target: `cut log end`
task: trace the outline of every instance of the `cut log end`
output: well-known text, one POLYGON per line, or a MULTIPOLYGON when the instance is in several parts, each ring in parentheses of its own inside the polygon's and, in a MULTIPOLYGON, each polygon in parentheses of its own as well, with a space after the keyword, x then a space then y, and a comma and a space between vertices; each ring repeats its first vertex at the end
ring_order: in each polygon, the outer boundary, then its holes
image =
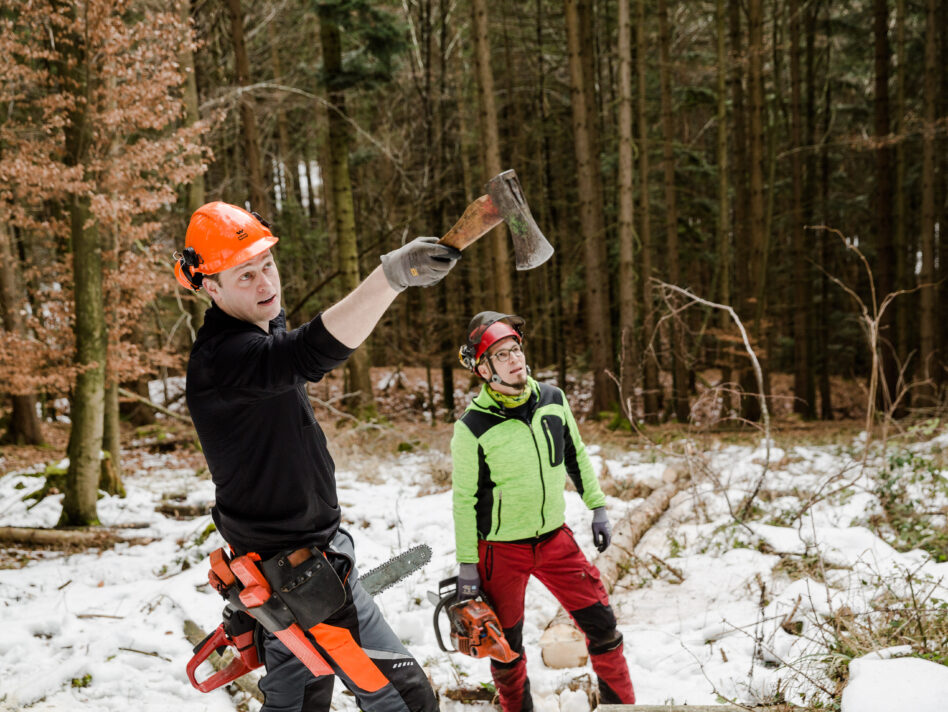
POLYGON ((584 666, 589 658, 583 634, 569 623, 557 623, 548 627, 541 636, 540 643, 542 659, 546 666, 555 669, 584 666))

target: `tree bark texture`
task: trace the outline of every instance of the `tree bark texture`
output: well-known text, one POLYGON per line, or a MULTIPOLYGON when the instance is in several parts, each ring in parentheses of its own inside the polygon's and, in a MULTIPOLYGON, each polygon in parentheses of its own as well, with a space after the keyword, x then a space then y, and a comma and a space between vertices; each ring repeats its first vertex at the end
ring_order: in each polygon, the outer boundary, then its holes
MULTIPOLYGON (((484 174, 485 181, 497 175, 504 170, 502 166, 496 104, 491 60, 487 0, 472 0, 472 32, 474 45, 475 70, 477 81, 479 120, 479 127, 482 143, 484 174)), ((513 303, 507 228, 502 224, 494 228, 488 236, 491 258, 491 287, 494 303, 489 309, 503 313, 512 313, 514 309, 513 303)))
POLYGON ((793 290, 794 386, 794 411, 809 419, 815 416, 815 392, 812 374, 812 350, 810 344, 811 322, 810 312, 811 296, 811 278, 804 236, 804 217, 803 194, 804 187, 802 146, 803 135, 800 46, 800 22, 801 6, 798 0, 789 0, 788 8, 790 36, 791 125, 790 138, 792 190, 791 236, 794 281, 793 290))
MULTIPOLYGON (((873 116, 874 132, 878 145, 875 151, 876 165, 875 193, 873 199, 876 214, 875 237, 876 258, 875 265, 876 306, 895 289, 895 258, 892 223, 892 149, 888 141, 891 128, 889 98, 890 50, 888 35, 888 0, 874 0, 874 89, 873 116)), ((895 327, 894 310, 888 308, 880 320, 880 357, 883 383, 879 391, 878 406, 885 409, 896 395, 898 384, 898 367, 892 349, 898 342, 895 327)))
MULTIPOLYGON (((763 36, 763 13, 762 0, 748 0, 748 41, 747 52, 749 107, 749 154, 748 158, 750 179, 748 224, 749 230, 747 249, 739 263, 745 267, 742 277, 745 287, 743 295, 743 318, 750 322, 753 342, 757 350, 764 341, 763 320, 758 299, 762 292, 761 267, 765 258, 764 151, 764 141, 763 36)), ((757 421, 761 417, 759 397, 764 395, 754 393, 757 386, 750 368, 745 366, 741 371, 742 401, 742 415, 746 420, 757 421)))
MULTIPOLYGON (((906 141, 904 135, 906 131, 906 83, 907 79, 906 64, 905 0, 896 0, 895 34, 896 38, 896 69, 895 132, 900 138, 895 145, 894 210, 895 283, 897 289, 906 289, 914 286, 908 273, 909 251, 907 241, 907 225, 908 217, 906 195, 906 141)), ((900 363, 905 363, 910 350, 909 341, 909 299, 904 297, 896 300, 890 308, 895 310, 895 319, 897 335, 896 353, 900 363)))
POLYGON ((638 409, 635 390, 638 358, 636 318, 636 292, 637 280, 635 272, 634 181, 635 166, 634 160, 631 25, 630 2, 619 2, 618 7, 618 86, 619 101, 618 124, 618 209, 619 275, 619 349, 621 369, 620 396, 623 409, 629 419, 634 422, 638 409))
POLYGON ((937 405, 936 386, 936 374, 940 369, 936 340, 937 330, 935 267, 936 216, 935 211, 935 162, 936 104, 938 68, 936 62, 936 0, 926 0, 926 29, 924 71, 924 121, 922 135, 922 189, 920 250, 921 254, 921 267, 918 280, 922 288, 919 293, 920 305, 920 353, 920 375, 925 381, 920 390, 918 404, 923 407, 931 407, 937 405))
POLYGON ((655 330, 653 278, 649 186, 649 150, 647 106, 647 47, 645 27, 645 0, 638 0, 636 16, 637 111, 639 138, 640 212, 640 239, 641 247, 640 268, 642 292, 642 354, 644 419, 649 423, 657 423, 661 407, 662 389, 659 379, 656 353, 654 348, 655 330))
POLYGON ((609 328, 609 283, 606 262, 605 233, 598 153, 594 150, 598 144, 596 119, 589 110, 590 100, 586 93, 595 91, 595 86, 587 86, 584 76, 584 54, 593 50, 581 41, 584 35, 583 16, 588 14, 583 6, 589 0, 566 0, 565 4, 574 144, 577 164, 577 177, 579 200, 579 212, 584 250, 587 329, 594 381, 591 411, 594 415, 609 408, 616 398, 614 386, 607 373, 613 366, 611 332, 609 328))
POLYGON ((84 526, 98 523, 96 505, 105 414, 105 371, 107 348, 104 319, 103 272, 102 252, 97 228, 90 222, 89 197, 74 194, 70 205, 72 238, 75 314, 76 362, 80 369, 75 381, 70 407, 71 428, 68 448, 69 466, 60 525, 84 526))
MULTIPOLYGON (((329 89, 328 135, 329 170, 331 177, 333 210, 336 222, 338 264, 345 292, 351 292, 361 282, 352 190, 349 168, 349 145, 344 92, 332 88, 331 83, 342 72, 342 56, 340 28, 329 18, 320 16, 320 34, 324 63, 329 89)), ((356 410, 367 412, 374 408, 368 344, 364 344, 352 354, 347 363, 350 392, 359 392, 353 403, 356 410)))
MULTIPOLYGON (((248 182, 249 199, 253 210, 265 215, 271 214, 267 191, 266 182, 264 178, 256 114, 253 99, 250 93, 244 91, 240 93, 238 101, 240 112, 244 143, 244 153, 243 160, 248 182)), ((233 46, 235 66, 235 78, 239 87, 248 87, 251 83, 251 73, 244 35, 244 16, 240 0, 226 0, 231 19, 231 38, 233 46)))
MULTIPOLYGON (((180 67, 183 77, 183 93, 185 109, 185 126, 192 126, 200 119, 199 102, 195 70, 194 54, 192 48, 192 33, 190 25, 190 0, 179 0, 178 11, 183 24, 187 29, 181 42, 180 67)), ((187 186, 187 215, 191 215, 206 202, 205 173, 198 173, 187 186)), ((190 333, 195 335, 203 324, 206 303, 195 294, 189 294, 184 300, 190 322, 190 333)))
MULTIPOLYGON (((19 295, 19 260, 13 249, 11 233, 6 222, 0 221, 0 264, 4 265, 0 272, 0 311, 4 331, 19 336, 26 336, 26 328, 21 315, 25 302, 19 295)), ((45 442, 37 409, 37 396, 31 393, 11 394, 12 413, 7 432, 2 440, 16 444, 41 445, 45 442)))
MULTIPOLYGON (((675 135, 671 81, 671 30, 669 25, 667 0, 658 0, 657 10, 659 25, 661 105, 663 137, 663 153, 666 241, 665 249, 669 282, 681 287, 678 223, 675 177, 674 139, 675 135)), ((677 319, 671 322, 670 333, 673 405, 675 416, 679 423, 688 423, 690 418, 689 388, 683 336, 684 327, 677 319)))

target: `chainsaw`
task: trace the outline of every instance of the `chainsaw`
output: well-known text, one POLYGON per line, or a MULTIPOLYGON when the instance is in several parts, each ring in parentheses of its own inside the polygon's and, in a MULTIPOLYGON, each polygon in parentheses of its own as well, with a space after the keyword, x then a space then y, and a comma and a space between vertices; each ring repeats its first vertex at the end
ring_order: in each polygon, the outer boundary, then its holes
POLYGON ((433 622, 438 645, 445 652, 458 652, 476 658, 488 657, 503 663, 510 663, 520 655, 513 651, 505 637, 497 616, 484 598, 480 596, 462 601, 458 601, 457 590, 457 576, 440 581, 438 593, 428 592, 428 598, 435 606, 433 622), (445 611, 451 626, 450 639, 454 647, 448 649, 443 640, 440 625, 440 613, 445 611))
MULTIPOLYGON (((187 666, 187 675, 192 685, 201 692, 209 692, 226 684, 263 665, 257 653, 261 628, 255 619, 229 602, 224 608, 222 623, 193 649, 194 655, 187 666), (196 677, 197 668, 214 652, 222 656, 227 647, 233 647, 236 653, 232 661, 225 667, 203 681, 198 681, 196 677)), ((399 554, 359 577, 359 582, 370 596, 375 596, 424 566, 431 559, 431 548, 426 544, 421 544, 399 554)), ((329 674, 333 671, 327 666, 321 673, 329 674)), ((312 668, 312 661, 307 666, 312 668)))

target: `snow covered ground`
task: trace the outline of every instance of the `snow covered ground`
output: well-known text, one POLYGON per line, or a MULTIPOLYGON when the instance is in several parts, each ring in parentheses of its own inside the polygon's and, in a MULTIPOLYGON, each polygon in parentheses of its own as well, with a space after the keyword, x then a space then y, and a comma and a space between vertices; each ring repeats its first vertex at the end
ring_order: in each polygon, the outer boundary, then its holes
MULTIPOLYGON (((773 447, 753 524, 738 526, 729 512, 757 482, 766 453, 762 447, 717 446, 700 454, 693 483, 677 495, 669 511, 638 545, 638 560, 612 595, 639 704, 716 704, 727 698, 751 704, 780 692, 793 704, 828 699, 821 689, 832 690, 824 662, 831 649, 827 621, 866 613, 884 590, 893 596, 926 596, 927 607, 948 606, 948 563, 935 563, 922 550, 898 553, 865 526, 878 506, 870 471, 860 472, 861 443, 845 446, 773 447), (801 518, 792 516, 810 496, 824 494, 801 518)), ((131 710, 190 712, 234 710, 235 698, 223 688, 206 695, 191 688, 184 671, 192 651, 182 632, 185 619, 192 619, 209 631, 218 625, 222 600, 207 585, 205 556, 223 543, 216 533, 205 536, 211 517, 177 520, 154 511, 164 496, 186 494, 186 503, 204 505, 214 499, 211 481, 180 465, 173 453, 147 455, 136 471, 126 473, 127 498, 101 498, 97 509, 104 525, 145 524, 127 533, 153 542, 74 554, 43 553, 21 568, 0 570, 0 710, 125 712, 131 710)), ((420 449, 379 460, 376 472, 339 457, 337 478, 346 527, 352 533, 363 572, 413 544, 428 543, 434 559, 423 569, 376 598, 387 619, 425 667, 439 692, 490 683, 488 663, 439 651, 432 626, 433 607, 425 594, 455 570, 449 489, 433 487, 431 473, 444 465, 444 453, 420 449)), ((942 712, 948 708, 948 668, 891 650, 852 665, 852 682, 843 697, 842 712, 942 712)), ((524 637, 537 710, 586 711, 590 668, 548 669, 540 658, 538 640, 558 605, 540 584, 530 583, 524 637)), ((61 511, 61 495, 52 495, 30 510, 21 498, 37 486, 37 478, 11 471, 0 477, 0 525, 53 526, 61 511)), ((664 470, 663 456, 631 441, 629 452, 607 458, 592 444, 596 470, 605 468, 618 486, 653 480, 664 470)), ((584 550, 593 555, 589 514, 574 491, 567 494, 567 518, 584 550)), ((943 431, 908 449, 922 458, 948 450, 948 435, 943 431)), ((610 496, 608 506, 613 523, 641 502, 610 496)), ((353 700, 337 686, 334 710, 356 710, 353 700)), ((449 712, 472 708, 442 695, 442 709, 449 712)), ((929 502, 933 510, 948 504, 945 498, 929 502)))

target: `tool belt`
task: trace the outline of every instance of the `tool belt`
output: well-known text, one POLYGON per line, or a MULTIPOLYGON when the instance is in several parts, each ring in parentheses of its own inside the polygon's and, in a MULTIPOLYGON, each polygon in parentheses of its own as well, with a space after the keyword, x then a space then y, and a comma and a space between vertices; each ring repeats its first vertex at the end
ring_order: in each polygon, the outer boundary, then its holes
POLYGON ((221 548, 211 552, 209 582, 228 602, 224 623, 195 648, 195 654, 187 668, 189 679, 196 688, 206 693, 261 665, 262 653, 252 642, 257 636, 246 637, 246 625, 242 626, 240 634, 230 635, 234 628, 233 621, 246 615, 277 638, 316 675, 333 675, 334 671, 312 643, 312 638, 327 637, 320 625, 351 600, 351 591, 347 584, 353 563, 348 555, 332 550, 323 551, 315 547, 306 547, 281 553, 265 560, 253 552, 232 558, 221 548), (195 677, 196 668, 214 651, 228 645, 235 648, 240 656, 224 670, 201 683, 195 677))

